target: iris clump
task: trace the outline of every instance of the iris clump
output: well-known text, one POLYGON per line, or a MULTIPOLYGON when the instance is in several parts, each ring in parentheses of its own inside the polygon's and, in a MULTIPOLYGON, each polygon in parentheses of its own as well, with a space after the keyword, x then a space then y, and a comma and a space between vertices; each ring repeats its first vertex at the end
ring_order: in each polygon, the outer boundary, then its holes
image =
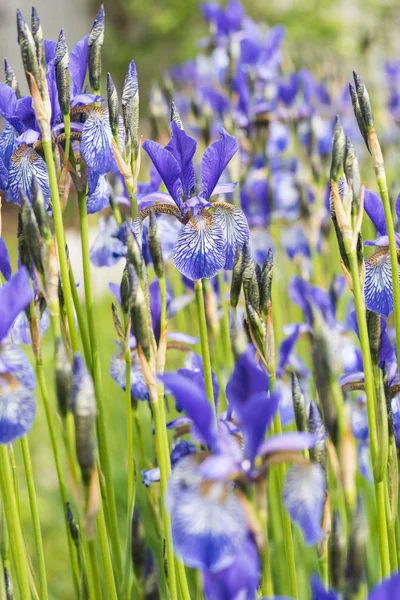
MULTIPOLYGON (((149 97, 140 86, 141 55, 129 61, 121 90, 102 66, 108 16, 101 5, 89 34, 71 47, 63 29, 55 41, 47 40, 34 7, 30 27, 18 10, 17 33, 29 94, 24 96, 10 63, 5 60, 5 83, 0 83, 0 112, 5 122, 0 137, 0 192, 19 211, 16 227, 9 218, 0 238, 0 554, 5 571, 0 583, 8 598, 47 598, 61 595, 51 573, 59 572, 58 555, 62 556, 62 584, 64 597, 107 599, 151 598, 226 600, 289 598, 298 600, 387 599, 400 595, 398 498, 399 494, 398 451, 400 440, 400 290, 398 284, 399 235, 391 206, 399 219, 399 199, 392 203, 380 141, 368 90, 357 73, 344 97, 304 68, 289 72, 284 26, 267 27, 249 18, 239 0, 231 0, 224 6, 206 2, 201 8, 209 30, 192 61, 169 68, 163 87, 153 86, 149 97), (79 259, 68 230, 67 204, 79 224, 79 259), (49 487, 59 487, 61 506, 53 520, 49 487), (107 311, 102 313, 94 282, 105 281, 107 311), (150 114, 152 139, 141 140, 148 128, 142 114, 150 114), (375 174, 365 189, 370 154, 375 174), (50 536, 57 541, 58 552, 48 552, 50 536)), ((398 121, 397 67, 388 64, 390 118, 398 121)))

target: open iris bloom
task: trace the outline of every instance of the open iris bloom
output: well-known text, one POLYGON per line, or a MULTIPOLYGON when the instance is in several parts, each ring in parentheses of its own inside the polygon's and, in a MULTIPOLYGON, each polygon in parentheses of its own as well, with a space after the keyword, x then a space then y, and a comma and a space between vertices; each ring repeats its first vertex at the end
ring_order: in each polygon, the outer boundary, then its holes
POLYGON ((20 313, 33 299, 33 293, 27 269, 23 266, 12 276, 11 269, 7 250, 3 241, 0 237, 0 273, 7 280, 0 288, 0 432, 0 444, 8 444, 23 436, 31 429, 36 414, 36 405, 34 394, 36 383, 34 372, 30 362, 20 348, 9 341, 9 333, 14 321, 20 313))
POLYGON ((210 198, 215 195, 231 192, 236 187, 236 183, 218 184, 221 175, 238 148, 235 138, 227 134, 226 130, 221 130, 221 139, 210 145, 204 153, 200 166, 202 191, 197 192, 195 171, 192 160, 196 150, 197 142, 172 120, 172 136, 168 145, 164 148, 152 141, 146 141, 143 145, 166 186, 168 193, 152 192, 141 199, 147 205, 139 214, 134 223, 137 239, 141 242, 141 228, 143 220, 148 216, 150 211, 172 215, 181 222, 183 226, 177 238, 174 249, 174 263, 178 270, 190 280, 197 280, 214 277, 221 268, 232 269, 236 248, 242 246, 249 238, 248 224, 242 211, 229 203, 221 201, 210 202, 210 198))
POLYGON ((231 597, 236 598, 239 591, 245 590, 249 598, 255 593, 258 581, 259 562, 254 533, 246 516, 249 509, 234 482, 239 481, 244 485, 256 482, 265 477, 271 457, 278 461, 280 455, 294 457, 296 469, 290 472, 284 494, 285 507, 302 528, 308 543, 314 543, 322 537, 321 524, 322 512, 325 496, 325 476, 319 464, 306 462, 298 453, 313 446, 317 436, 308 433, 290 432, 265 439, 265 433, 279 405, 280 394, 268 392, 268 377, 256 362, 254 349, 251 345, 246 352, 238 358, 233 374, 226 390, 229 405, 227 413, 216 422, 203 385, 181 373, 167 373, 162 377, 165 387, 187 414, 186 429, 191 426, 193 439, 203 448, 193 455, 184 457, 174 467, 169 486, 167 505, 171 515, 175 551, 187 565, 202 570, 207 598, 216 598, 214 587, 229 586, 231 597), (247 555, 249 563, 246 569, 248 577, 234 579, 234 570, 243 558, 244 546, 248 549, 247 555))
MULTIPOLYGON (((386 579, 372 589, 368 595, 366 600, 392 600, 400 596, 400 573, 398 572, 391 575, 390 579, 386 579)), ((331 589, 327 590, 319 579, 314 578, 311 580, 312 594, 312 600, 341 600, 343 596, 331 589)))
MULTIPOLYGON (((374 241, 365 241, 365 246, 374 246, 378 248, 366 262, 365 267, 365 285, 364 289, 366 306, 370 310, 387 317, 393 312, 394 308, 391 267, 389 251, 389 244, 386 224, 383 206, 380 198, 377 194, 365 189, 364 198, 364 208, 376 228, 378 236, 374 241)), ((400 194, 396 201, 396 210, 397 218, 400 219, 400 194)), ((396 247, 400 248, 400 234, 396 232, 396 247)))

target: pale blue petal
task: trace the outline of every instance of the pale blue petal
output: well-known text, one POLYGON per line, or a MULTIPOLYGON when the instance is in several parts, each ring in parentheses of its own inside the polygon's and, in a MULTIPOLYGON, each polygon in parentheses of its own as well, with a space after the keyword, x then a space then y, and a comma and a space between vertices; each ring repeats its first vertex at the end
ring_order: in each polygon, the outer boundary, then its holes
POLYGON ((110 190, 110 186, 106 175, 100 175, 93 172, 89 172, 88 181, 87 213, 92 214, 99 212, 108 206, 109 206, 110 190))
POLYGON ((9 375, 0 374, 0 444, 8 444, 23 436, 29 432, 33 424, 36 412, 36 404, 33 391, 25 387, 13 377, 9 375))
POLYGON ((92 264, 98 267, 112 266, 118 262, 122 256, 126 255, 126 249, 122 241, 117 237, 119 232, 119 227, 115 219, 112 216, 107 219, 103 217, 100 217, 99 222, 99 227, 97 236, 90 250, 90 257, 92 264))
POLYGON ((177 269, 190 280, 198 280, 204 278, 213 278, 225 264, 225 240, 223 232, 221 228, 208 213, 192 217, 182 229, 177 240, 174 251, 174 262, 177 269))
POLYGON ((291 517, 301 528, 307 545, 312 545, 321 540, 324 534, 321 528, 321 524, 325 500, 326 484, 325 474, 321 466, 316 463, 311 463, 303 466, 297 465, 293 465, 287 475, 283 493, 283 498, 285 507, 291 517))
MULTIPOLYGON (((141 400, 149 400, 149 393, 145 383, 141 369, 139 360, 135 353, 132 353, 131 376, 130 374, 131 384, 131 395, 132 399, 141 400)), ((110 369, 110 375, 122 390, 126 390, 126 364, 124 356, 121 350, 118 350, 111 360, 110 369)))
POLYGON ((230 270, 233 268, 234 260, 237 248, 242 248, 245 242, 249 241, 249 229, 247 220, 242 210, 230 204, 223 202, 213 203, 217 208, 214 213, 214 220, 220 227, 223 232, 225 241, 225 260, 224 269, 230 270))
POLYGON ((101 174, 105 174, 116 170, 116 165, 112 149, 112 144, 113 138, 107 109, 98 107, 91 111, 82 129, 81 152, 84 159, 88 167, 94 171, 101 174))
POLYGON ((9 173, 9 187, 13 202, 19 205, 20 201, 20 189, 31 199, 31 190, 32 182, 34 175, 41 188, 47 207, 50 201, 50 192, 48 175, 46 163, 33 148, 23 145, 16 150, 11 157, 9 173))
POLYGON ((365 285, 364 289, 366 306, 370 310, 387 317, 393 312, 394 306, 392 284, 391 264, 389 254, 387 250, 383 249, 374 253, 365 263, 365 285))
POLYGON ((21 348, 14 344, 7 343, 2 345, 0 351, 0 374, 10 374, 25 388, 32 392, 34 391, 36 384, 35 372, 30 362, 21 348))

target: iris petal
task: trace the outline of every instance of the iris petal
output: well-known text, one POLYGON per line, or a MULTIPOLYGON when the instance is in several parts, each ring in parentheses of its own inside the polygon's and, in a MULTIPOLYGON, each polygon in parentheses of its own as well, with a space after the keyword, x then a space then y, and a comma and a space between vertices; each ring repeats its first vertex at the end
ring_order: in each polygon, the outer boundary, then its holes
POLYGON ((326 483, 324 471, 318 463, 311 463, 305 466, 293 465, 287 475, 283 495, 284 505, 291 517, 302 529, 307 546, 319 542, 323 536, 323 532, 321 528, 321 523, 325 498, 326 483))
POLYGON ((31 429, 35 417, 36 409, 36 405, 33 392, 25 387, 9 374, 0 374, 0 444, 11 444, 14 440, 23 436, 31 429))
POLYGON ((167 150, 154 141, 146 140, 143 144, 143 149, 147 152, 164 183, 169 193, 181 211, 183 210, 182 195, 182 185, 181 181, 182 173, 180 165, 172 153, 167 150))
POLYGON ((196 182, 195 172, 192 160, 196 151, 197 143, 195 139, 190 136, 182 129, 180 129, 176 122, 172 120, 171 125, 173 135, 169 143, 165 149, 172 153, 180 166, 181 172, 181 178, 183 187, 183 191, 186 198, 190 198, 193 189, 194 189, 196 182))
POLYGON ((225 239, 222 229, 209 213, 204 213, 199 215, 191 217, 188 222, 182 229, 178 237, 174 250, 174 263, 178 270, 190 280, 199 280, 203 278, 213 278, 225 264, 225 239))
MULTIPOLYGON (((132 358, 131 369, 131 395, 132 399, 141 400, 149 400, 149 395, 138 360, 133 354, 132 358)), ((110 375, 122 390, 126 390, 126 364, 124 356, 121 350, 118 350, 111 360, 110 369, 110 375)))
POLYGON ((394 308, 392 284, 391 264, 388 249, 384 248, 374 253, 365 263, 365 289, 364 287, 366 305, 368 309, 386 317, 390 315, 394 308))
POLYGON ((241 506, 238 500, 229 487, 222 483, 207 483, 206 487, 202 486, 203 481, 196 468, 196 463, 189 457, 180 460, 173 471, 170 479, 167 497, 167 504, 171 517, 173 538, 175 551, 182 559, 185 564, 194 568, 204 568, 214 572, 229 566, 234 562, 240 551, 247 536, 247 528, 246 519, 241 506))
POLYGON ((6 280, 10 279, 12 272, 11 267, 10 258, 7 247, 2 237, 0 237, 0 272, 6 280))
POLYGON ((109 205, 110 187, 106 175, 100 175, 97 173, 90 171, 88 178, 88 186, 87 209, 88 214, 92 214, 102 210, 109 205))
POLYGON ((31 196, 31 190, 33 175, 36 178, 42 190, 46 205, 48 205, 50 200, 50 191, 47 167, 44 161, 34 149, 22 144, 11 156, 9 172, 9 188, 13 202, 19 205, 20 201, 20 189, 30 198, 31 196))
POLYGON ((35 372, 30 362, 21 348, 14 344, 7 343, 2 345, 0 352, 0 374, 7 374, 12 375, 15 380, 25 388, 30 391, 33 392, 36 386, 35 372))
POLYGON ((108 266, 112 266, 118 262, 123 255, 124 257, 126 250, 124 245, 122 242, 117 236, 119 232, 119 227, 113 216, 106 219, 101 217, 99 220, 99 225, 98 234, 90 250, 90 257, 92 264, 98 267, 108 266))
POLYGON ((0 305, 1 309, 0 316, 0 342, 6 337, 11 326, 14 320, 17 316, 29 303, 33 298, 33 293, 30 283, 28 271, 25 267, 21 267, 16 274, 12 277, 5 284, 0 287, 0 305))
POLYGON ((230 270, 233 268, 234 260, 237 248, 242 248, 245 242, 249 240, 249 229, 247 220, 242 210, 226 202, 216 202, 212 205, 217 208, 214 214, 214 220, 220 227, 224 233, 225 243, 225 261, 224 268, 230 270))
POLYGON ((112 149, 112 144, 113 138, 109 120, 108 112, 105 108, 97 107, 91 111, 82 129, 81 151, 87 165, 91 169, 101 174, 105 174, 116 169, 116 165, 112 149))
POLYGON ((220 132, 222 139, 218 140, 212 144, 205 150, 201 163, 201 178, 203 190, 202 195, 208 200, 212 194, 224 170, 238 149, 238 145, 235 138, 231 136, 222 128, 220 132))

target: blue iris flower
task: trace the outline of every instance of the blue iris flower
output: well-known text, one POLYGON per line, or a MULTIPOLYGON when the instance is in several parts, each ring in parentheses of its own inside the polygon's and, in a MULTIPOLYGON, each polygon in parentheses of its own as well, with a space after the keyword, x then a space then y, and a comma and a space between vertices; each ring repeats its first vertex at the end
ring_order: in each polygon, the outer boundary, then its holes
MULTIPOLYGON (((368 595, 367 600, 390 600, 398 597, 400 590, 400 571, 391 575, 391 577, 381 582, 372 589, 368 595)), ((313 578, 311 582, 312 592, 312 600, 340 600, 340 595, 333 590, 327 590, 318 578, 313 578)))
POLYGON ((33 299, 33 291, 31 286, 27 269, 23 266, 12 276, 8 252, 3 241, 0 237, 0 271, 7 282, 0 287, 0 435, 0 443, 8 444, 23 436, 31 429, 36 414, 36 404, 34 396, 34 391, 36 383, 33 368, 21 349, 9 341, 9 333, 14 321, 22 311, 33 299))
MULTIPOLYGON (((172 136, 168 145, 164 148, 152 141, 146 141, 143 145, 167 188, 168 194, 160 192, 151 193, 141 200, 153 200, 152 211, 175 216, 183 225, 178 236, 174 249, 174 263, 181 273, 191 280, 214 277, 221 268, 232 269, 236 248, 242 246, 250 238, 247 221, 242 211, 229 203, 220 201, 210 203, 211 196, 232 191, 236 184, 218 184, 221 175, 238 148, 236 140, 225 131, 221 130, 221 139, 213 143, 206 149, 201 162, 201 174, 202 192, 196 193, 196 180, 193 159, 197 146, 196 141, 172 120, 172 136)), ((141 239, 141 223, 149 215, 150 206, 139 212, 134 224, 139 242, 141 239)))

